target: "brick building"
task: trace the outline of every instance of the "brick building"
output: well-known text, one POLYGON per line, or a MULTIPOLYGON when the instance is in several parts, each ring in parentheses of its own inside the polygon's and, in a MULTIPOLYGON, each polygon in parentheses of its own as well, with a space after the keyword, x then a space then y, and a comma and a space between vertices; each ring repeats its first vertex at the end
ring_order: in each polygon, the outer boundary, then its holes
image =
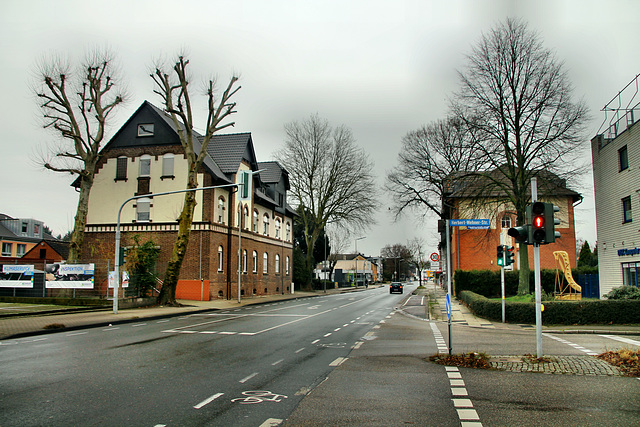
MULTIPOLYGON (((290 292, 292 273, 292 232, 294 212, 287 204, 288 174, 277 162, 259 163, 256 158, 251 133, 214 135, 207 149, 207 156, 198 175, 199 187, 221 186, 239 183, 241 171, 254 171, 251 198, 245 202, 239 201, 235 187, 218 188, 195 192, 197 203, 188 248, 182 267, 176 297, 181 298, 236 298, 238 293, 238 262, 241 268, 240 295, 257 295, 290 292), (238 254, 239 239, 241 247, 240 260, 238 254)), ((121 216, 122 247, 132 246, 136 234, 142 242, 151 239, 160 249, 158 274, 162 275, 174 244, 184 193, 161 196, 152 194, 186 189, 187 163, 177 130, 169 116, 146 100, 102 150, 90 197, 85 235, 84 262, 91 262, 90 257, 109 256, 114 250, 116 222, 119 208, 129 197, 149 194, 144 198, 136 199, 124 205, 121 216)), ((101 283, 100 277, 106 274, 96 266, 96 284, 101 283)), ((193 146, 198 152, 202 139, 198 134, 193 146)))
MULTIPOLYGON (((496 246, 503 244, 515 247, 515 263, 505 269, 518 269, 520 264, 519 257, 520 244, 507 234, 509 228, 516 226, 516 212, 512 204, 506 201, 506 197, 497 190, 488 192, 479 190, 483 185, 482 178, 471 180, 452 176, 447 183, 443 204, 446 214, 451 219, 490 219, 489 229, 469 229, 465 227, 451 227, 451 260, 452 272, 458 269, 467 270, 484 270, 499 269, 496 263, 496 246)), ((538 175, 538 200, 556 205, 561 209, 555 213, 555 218, 560 219, 560 224, 554 228, 562 234, 553 244, 540 245, 541 269, 556 269, 556 264, 553 251, 567 251, 572 268, 576 266, 576 251, 574 213, 574 206, 583 200, 580 194, 566 187, 566 181, 549 172, 538 175)), ((533 249, 528 249, 529 266, 533 269, 533 249)), ((492 179, 496 179, 497 171, 492 171, 492 179)), ((441 242, 445 242, 444 231, 441 242)))

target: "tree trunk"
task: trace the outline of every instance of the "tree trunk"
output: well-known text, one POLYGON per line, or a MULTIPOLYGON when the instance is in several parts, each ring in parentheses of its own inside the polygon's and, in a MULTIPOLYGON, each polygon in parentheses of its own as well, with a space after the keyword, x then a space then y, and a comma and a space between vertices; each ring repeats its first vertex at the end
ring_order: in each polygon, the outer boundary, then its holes
POLYGON ((518 295, 525 295, 530 293, 529 284, 529 279, 530 271, 528 253, 528 245, 521 243, 519 250, 520 261, 519 276, 518 295))
MULTIPOLYGON (((69 247, 69 255, 67 261, 70 263, 75 263, 81 260, 82 254, 82 248, 84 240, 84 231, 87 221, 88 205, 90 193, 93 183, 94 174, 92 172, 80 178, 80 189, 76 214, 74 224, 74 226, 69 247)), ((85 171, 90 169, 92 171, 95 169, 93 164, 89 164, 85 171)))
MULTIPOLYGON (((168 263, 162 288, 158 297, 158 305, 177 305, 175 294, 181 270, 181 266, 185 256, 189 240, 194 211, 196 204, 195 191, 185 193, 183 209, 179 218, 179 226, 177 239, 174 245, 172 254, 168 263)), ((190 173, 189 176, 188 188, 197 188, 196 173, 190 173)))

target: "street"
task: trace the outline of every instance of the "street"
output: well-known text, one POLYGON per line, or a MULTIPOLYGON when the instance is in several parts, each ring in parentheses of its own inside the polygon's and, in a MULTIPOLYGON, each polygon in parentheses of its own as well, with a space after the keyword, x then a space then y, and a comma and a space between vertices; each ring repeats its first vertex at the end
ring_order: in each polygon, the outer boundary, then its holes
MULTIPOLYGON (((640 380, 619 376, 557 375, 448 367, 428 362, 427 357, 447 348, 442 343, 448 339, 446 322, 426 321, 405 312, 421 313, 424 297, 407 295, 416 288, 416 284, 405 286, 404 294, 390 294, 387 287, 251 306, 163 319, 0 341, 0 426, 126 425, 137 426, 223 426, 404 425, 535 426, 556 425, 640 425, 640 380)), ((535 336, 530 327, 503 329, 498 325, 481 328, 453 325, 453 352, 476 351, 494 355, 519 355, 535 352, 535 336)), ((624 347, 639 348, 640 337, 597 334, 543 334, 545 354, 590 358, 589 354, 624 347)))

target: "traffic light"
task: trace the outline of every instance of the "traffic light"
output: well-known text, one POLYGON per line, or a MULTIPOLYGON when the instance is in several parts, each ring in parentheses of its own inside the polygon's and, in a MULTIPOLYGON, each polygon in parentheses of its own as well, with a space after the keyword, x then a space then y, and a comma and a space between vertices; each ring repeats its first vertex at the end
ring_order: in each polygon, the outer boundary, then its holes
MULTIPOLYGON (((545 203, 539 202, 535 202, 530 205, 531 215, 531 225, 529 239, 529 244, 537 244, 546 243, 547 233, 547 221, 545 215, 546 208, 545 203)), ((552 217, 550 221, 553 221, 552 217)))
POLYGON ((560 237, 560 232, 555 231, 555 226, 560 224, 560 220, 556 218, 554 214, 559 211, 559 207, 554 205, 551 203, 545 203, 545 216, 547 219, 546 234, 545 243, 551 243, 555 242, 555 239, 560 237))
POLYGON ((504 267, 505 265, 504 248, 505 249, 504 245, 498 245, 497 248, 497 265, 501 267, 504 267))
POLYGON ((526 244, 530 244, 529 239, 529 234, 530 224, 520 225, 522 226, 513 227, 508 230, 508 235, 515 238, 518 243, 526 244))
POLYGON ((514 263, 514 247, 512 246, 505 246, 505 266, 508 266, 514 263))

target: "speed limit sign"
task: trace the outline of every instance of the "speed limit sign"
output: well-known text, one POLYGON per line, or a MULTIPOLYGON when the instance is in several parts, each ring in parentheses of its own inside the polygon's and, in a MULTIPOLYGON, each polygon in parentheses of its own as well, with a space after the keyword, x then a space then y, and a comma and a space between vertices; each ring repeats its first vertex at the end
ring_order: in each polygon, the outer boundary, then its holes
POLYGON ((430 256, 430 260, 434 262, 440 261, 439 260, 439 254, 434 252, 430 256))

